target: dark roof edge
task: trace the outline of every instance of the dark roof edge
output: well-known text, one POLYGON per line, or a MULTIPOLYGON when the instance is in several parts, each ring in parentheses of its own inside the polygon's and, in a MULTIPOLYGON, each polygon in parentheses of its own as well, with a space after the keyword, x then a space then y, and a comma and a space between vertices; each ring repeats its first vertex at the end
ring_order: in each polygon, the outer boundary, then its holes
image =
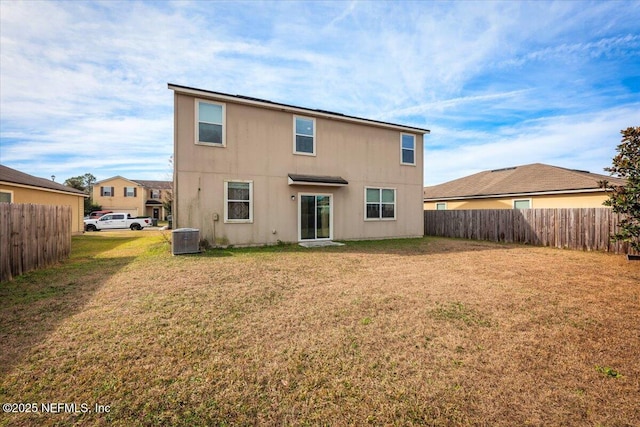
POLYGON ((319 183, 336 184, 347 185, 348 181, 341 177, 337 176, 322 176, 310 175, 292 174, 288 174, 288 178, 294 181, 299 182, 319 183))
POLYGON ((196 94, 209 95, 237 100, 242 103, 257 105, 277 109, 282 108, 306 112, 323 117, 329 117, 340 120, 360 122, 372 124, 384 127, 388 127, 425 134, 429 134, 430 130, 422 128, 358 117, 319 109, 315 109, 274 102, 267 100, 239 95, 235 95, 207 90, 169 83, 168 88, 177 92, 196 94))
POLYGON ((592 188, 573 189, 553 190, 542 191, 522 192, 505 193, 495 194, 466 195, 464 196, 423 197, 423 201, 445 201, 458 200, 479 199, 490 198, 513 197, 525 196, 546 195, 573 194, 599 192, 604 192, 604 189, 592 187, 592 188))
POLYGON ((130 181, 132 181, 144 187, 151 188, 152 190, 156 183, 157 184, 161 184, 166 185, 171 188, 173 181, 155 180, 141 180, 133 179, 130 181))
POLYGON ((80 190, 46 179, 34 176, 15 169, 10 168, 4 165, 0 165, 0 181, 8 184, 22 187, 35 188, 42 190, 59 193, 71 194, 79 196, 90 197, 80 190))
POLYGON ((79 190, 68 187, 70 190, 43 186, 43 185, 32 184, 16 182, 13 180, 6 180, 0 179, 0 183, 4 183, 18 187, 36 189, 49 192, 66 194, 70 195, 79 196, 85 198, 89 198, 90 196, 84 193, 79 190))

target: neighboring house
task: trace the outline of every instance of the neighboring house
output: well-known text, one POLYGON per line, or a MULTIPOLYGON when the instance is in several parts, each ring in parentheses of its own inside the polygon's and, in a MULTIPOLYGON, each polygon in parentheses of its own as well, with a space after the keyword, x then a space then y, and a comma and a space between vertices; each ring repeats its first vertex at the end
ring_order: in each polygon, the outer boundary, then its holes
POLYGON ((93 187, 93 202, 101 206, 103 210, 110 210, 116 212, 123 212, 131 214, 133 216, 148 216, 155 219, 165 220, 168 213, 165 209, 163 202, 170 195, 172 187, 171 181, 131 180, 120 176, 116 176, 95 183, 93 187))
POLYGON ((348 116, 337 113, 292 106, 249 97, 231 95, 169 84, 174 93, 174 197, 173 214, 174 228, 198 228, 201 238, 216 244, 251 245, 284 242, 411 237, 423 236, 423 218, 421 200, 423 176, 423 136, 429 130, 348 116))
POLYGON ((72 213, 72 233, 82 233, 84 230, 83 218, 84 210, 84 200, 86 196, 82 191, 60 184, 48 179, 36 177, 2 165, 0 165, 0 202, 22 204, 35 204, 65 206, 70 206, 72 213))
POLYGON ((424 188, 424 210, 462 209, 511 209, 534 208, 572 208, 605 207, 601 204, 608 199, 608 195, 599 186, 600 181, 606 180, 612 183, 624 185, 625 181, 621 179, 580 170, 569 169, 539 163, 486 171, 441 184, 424 188))

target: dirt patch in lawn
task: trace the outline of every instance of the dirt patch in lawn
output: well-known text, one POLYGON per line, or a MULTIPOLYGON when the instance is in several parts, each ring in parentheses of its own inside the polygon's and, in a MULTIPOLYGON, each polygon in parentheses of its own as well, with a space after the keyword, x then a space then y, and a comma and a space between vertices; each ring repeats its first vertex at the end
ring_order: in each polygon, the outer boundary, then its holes
MULTIPOLYGON (((639 425, 640 355, 640 266, 620 256, 458 240, 430 238, 379 242, 351 242, 343 247, 308 249, 290 246, 261 249, 212 250, 202 255, 171 257, 168 244, 157 234, 140 232, 138 243, 120 246, 130 260, 105 275, 99 287, 93 287, 81 306, 66 312, 63 304, 49 306, 58 320, 53 328, 46 328, 43 319, 26 320, 36 304, 15 296, 16 288, 2 288, 2 354, 15 347, 14 360, 1 374, 0 401, 86 403, 92 412, 45 414, 0 414, 0 425, 64 424, 119 425, 298 425, 303 424, 368 425, 639 425), (94 413, 94 404, 109 405, 109 413, 94 413)), ((41 278, 42 286, 64 285, 60 266, 41 278)), ((102 258, 121 256, 117 248, 101 253, 102 258)), ((74 245, 102 237, 89 235, 74 241, 74 245)), ((94 278, 101 268, 82 273, 94 278)))

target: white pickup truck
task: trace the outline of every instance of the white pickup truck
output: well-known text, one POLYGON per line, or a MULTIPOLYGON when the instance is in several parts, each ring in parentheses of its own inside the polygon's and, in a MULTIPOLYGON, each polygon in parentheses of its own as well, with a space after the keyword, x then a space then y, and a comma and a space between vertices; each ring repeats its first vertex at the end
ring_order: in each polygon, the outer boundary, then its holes
POLYGON ((132 218, 126 213, 109 213, 97 219, 84 219, 84 225, 85 231, 99 231, 105 229, 122 229, 129 228, 132 230, 139 230, 152 225, 152 219, 147 217, 141 218, 132 218))

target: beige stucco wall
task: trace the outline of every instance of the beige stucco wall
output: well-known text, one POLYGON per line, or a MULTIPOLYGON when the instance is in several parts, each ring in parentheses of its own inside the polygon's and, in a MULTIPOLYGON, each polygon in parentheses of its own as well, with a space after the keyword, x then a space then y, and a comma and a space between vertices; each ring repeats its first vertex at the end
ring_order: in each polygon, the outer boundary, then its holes
MULTIPOLYGON (((513 200, 531 199, 531 208, 582 208, 605 207, 601 204, 609 197, 603 192, 597 192, 595 193, 580 193, 560 195, 542 195, 502 198, 480 199, 453 201, 445 201, 447 210, 474 209, 513 209, 513 200)), ((436 206, 436 202, 424 202, 424 210, 435 210, 436 206)))
POLYGON ((423 236, 422 194, 423 168, 423 139, 421 134, 416 134, 416 166, 400 165, 400 131, 343 122, 320 117, 316 117, 316 156, 293 155, 293 113, 226 102, 226 147, 215 147, 195 144, 195 97, 175 93, 175 127, 174 228, 192 227, 200 229, 201 237, 213 242, 243 245, 298 241, 298 212, 299 194, 304 192, 333 195, 333 239, 364 239, 423 236), (224 224, 224 180, 253 180, 253 224, 224 224), (365 186, 396 188, 396 221, 364 221, 364 190, 365 186), (350 183, 344 187, 314 186, 288 186, 288 173, 311 175, 340 176, 350 183), (214 222, 214 214, 218 214, 219 220, 214 222))
POLYGON ((39 189, 29 187, 17 186, 6 183, 0 184, 0 190, 13 193, 12 199, 13 203, 22 204, 35 204, 65 206, 70 206, 72 211, 72 233, 82 233, 84 230, 83 218, 84 210, 84 197, 80 195, 73 195, 53 190, 39 189))

